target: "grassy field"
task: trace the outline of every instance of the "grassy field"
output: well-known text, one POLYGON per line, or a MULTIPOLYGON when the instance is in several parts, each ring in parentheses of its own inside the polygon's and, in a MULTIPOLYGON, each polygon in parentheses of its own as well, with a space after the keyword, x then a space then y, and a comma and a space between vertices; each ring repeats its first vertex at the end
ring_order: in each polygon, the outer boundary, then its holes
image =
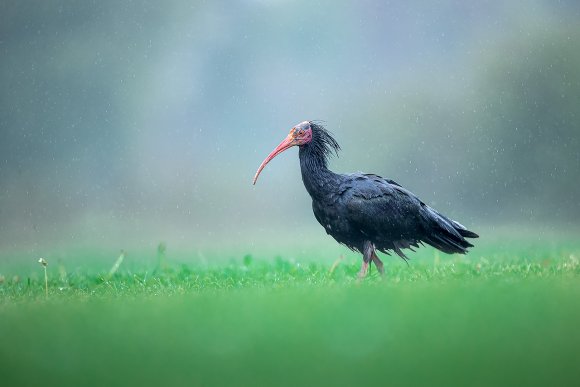
POLYGON ((0 265, 0 383, 5 386, 168 385, 260 385, 267 386, 336 385, 577 385, 580 381, 580 242, 547 246, 524 244, 514 247, 482 246, 467 256, 442 256, 427 248, 414 255, 409 267, 398 259, 385 257, 387 275, 381 279, 374 270, 365 281, 356 281, 360 257, 348 253, 342 261, 312 259, 301 262, 285 257, 256 257, 232 254, 231 259, 214 264, 176 263, 159 251, 160 264, 140 262, 138 258, 126 259, 114 274, 108 275, 114 259, 100 266, 87 254, 85 267, 49 261, 49 295, 45 296, 43 268, 39 265, 0 265))

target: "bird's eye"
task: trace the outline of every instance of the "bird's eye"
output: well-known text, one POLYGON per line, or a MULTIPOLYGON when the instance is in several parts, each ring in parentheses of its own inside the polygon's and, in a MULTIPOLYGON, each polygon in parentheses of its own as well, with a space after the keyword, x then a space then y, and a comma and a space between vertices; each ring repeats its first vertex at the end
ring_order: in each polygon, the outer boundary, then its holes
POLYGON ((298 132, 298 135, 302 136, 304 134, 304 130, 300 129, 298 132))

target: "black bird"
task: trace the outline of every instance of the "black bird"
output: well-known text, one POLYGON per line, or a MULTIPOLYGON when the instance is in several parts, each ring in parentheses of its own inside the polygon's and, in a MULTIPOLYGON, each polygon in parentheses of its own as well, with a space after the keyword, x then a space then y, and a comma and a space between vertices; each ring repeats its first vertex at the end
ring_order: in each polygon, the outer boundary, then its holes
POLYGON ((467 229, 459 223, 446 217, 424 203, 416 196, 394 181, 372 174, 355 173, 349 174, 337 174, 327 169, 328 157, 334 153, 338 154, 340 147, 336 141, 322 125, 309 121, 304 121, 292 128, 289 134, 264 160, 254 176, 253 184, 255 184, 261 171, 274 157, 293 146, 298 146, 302 178, 305 187, 311 197, 314 214, 317 220, 336 241, 363 254, 363 261, 359 277, 365 277, 368 273, 370 261, 374 263, 380 273, 384 273, 383 263, 376 254, 376 250, 386 253, 393 251, 406 261, 407 257, 402 250, 417 247, 422 243, 426 243, 448 254, 457 253, 465 254, 468 248, 474 246, 464 238, 478 238, 477 234, 467 229))

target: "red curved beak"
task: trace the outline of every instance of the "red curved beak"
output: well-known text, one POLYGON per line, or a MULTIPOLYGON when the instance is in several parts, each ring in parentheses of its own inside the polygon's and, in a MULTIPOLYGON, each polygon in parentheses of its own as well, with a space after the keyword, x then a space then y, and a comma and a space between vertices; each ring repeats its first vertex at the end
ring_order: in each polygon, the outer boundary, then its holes
POLYGON ((274 158, 279 154, 296 144, 293 136, 291 132, 275 149, 271 152, 261 164, 258 169, 253 179, 253 185, 255 185, 259 175, 266 165, 274 158))

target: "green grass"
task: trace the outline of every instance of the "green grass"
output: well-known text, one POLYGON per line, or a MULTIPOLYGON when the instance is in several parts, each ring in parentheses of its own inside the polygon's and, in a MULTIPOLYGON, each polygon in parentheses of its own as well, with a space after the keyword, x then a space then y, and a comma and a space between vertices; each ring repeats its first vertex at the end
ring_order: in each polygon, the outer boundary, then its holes
POLYGON ((387 275, 382 279, 374 272, 362 283, 356 280, 360 257, 350 254, 330 273, 332 261, 312 259, 301 262, 285 257, 253 257, 232 254, 228 261, 210 265, 175 263, 172 259, 163 270, 129 257, 110 279, 107 274, 114 261, 83 267, 49 260, 49 298, 45 299, 43 269, 35 262, 33 267, 0 265, 0 384, 5 385, 63 386, 98 385, 340 385, 576 385, 580 379, 578 356, 580 352, 580 244, 571 243, 545 247, 526 245, 516 248, 483 246, 467 256, 440 256, 428 248, 414 255, 409 267, 396 259, 385 257, 387 275))

